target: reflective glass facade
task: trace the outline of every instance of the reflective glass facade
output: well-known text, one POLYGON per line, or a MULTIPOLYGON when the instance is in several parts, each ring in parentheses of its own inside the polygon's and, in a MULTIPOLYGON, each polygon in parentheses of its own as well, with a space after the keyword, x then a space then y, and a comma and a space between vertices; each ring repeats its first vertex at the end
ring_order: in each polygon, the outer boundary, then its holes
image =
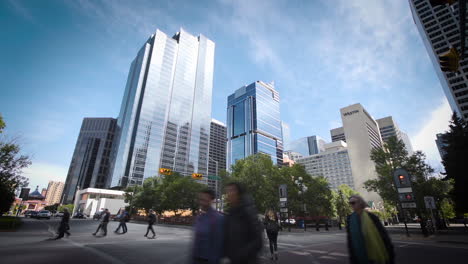
POLYGON ((240 88, 233 94, 228 97, 227 122, 228 147, 227 152, 227 166, 228 168, 238 160, 256 153, 263 153, 271 156, 274 163, 281 165, 283 148, 282 143, 282 126, 280 118, 279 93, 274 89, 273 84, 268 84, 258 81, 247 86, 240 88))
POLYGON ((118 146, 114 152, 114 164, 112 180, 109 186, 125 186, 142 183, 145 178, 157 176, 160 168, 168 168, 185 175, 197 172, 207 175, 209 133, 211 117, 211 102, 215 43, 201 35, 196 37, 182 30, 171 37, 158 30, 145 43, 132 63, 129 74, 118 120, 117 127, 120 136, 118 146))
POLYGON ((324 145, 327 143, 321 137, 317 136, 308 136, 310 137, 306 137, 295 140, 289 143, 286 149, 286 150, 299 153, 304 156, 307 156, 317 154, 324 151, 324 145))

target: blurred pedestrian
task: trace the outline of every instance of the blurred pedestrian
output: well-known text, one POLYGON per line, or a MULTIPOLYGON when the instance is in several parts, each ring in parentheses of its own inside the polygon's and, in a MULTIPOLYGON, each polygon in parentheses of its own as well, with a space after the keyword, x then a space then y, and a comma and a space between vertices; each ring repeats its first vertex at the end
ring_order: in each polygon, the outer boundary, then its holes
POLYGON ((223 217, 220 213, 213 209, 212 204, 215 197, 215 192, 210 189, 202 190, 198 195, 198 201, 201 211, 200 215, 196 219, 194 227, 194 240, 192 256, 193 259, 192 264, 199 264, 204 263, 215 264, 219 263, 223 253, 223 217))
POLYGON ((59 239, 63 238, 66 233, 67 235, 67 237, 71 235, 69 232, 69 224, 70 214, 68 208, 64 208, 63 216, 62 217, 58 230, 59 234, 58 235, 55 239, 59 239))
POLYGON ((277 245, 277 241, 279 229, 278 219, 277 219, 276 215, 273 210, 268 210, 265 216, 265 221, 264 221, 266 233, 269 241, 269 244, 271 256, 271 260, 278 260, 277 245))
POLYGON ((247 264, 258 263, 258 255, 262 248, 262 225, 257 216, 257 212, 252 198, 248 195, 246 193, 243 187, 238 183, 229 183, 226 187, 227 200, 229 205, 229 208, 225 217, 224 234, 224 249, 222 263, 241 264, 247 264))
POLYGON ((119 221, 119 225, 118 228, 113 232, 118 233, 121 227, 122 227, 122 234, 126 233, 127 231, 126 221, 127 222, 128 222, 130 217, 128 213, 125 209, 120 213, 119 221))
POLYGON ((367 205, 363 198, 357 195, 352 195, 348 201, 354 212, 348 216, 347 227, 348 246, 351 264, 394 264, 394 252, 392 243, 385 229, 377 216, 364 210, 367 205))
POLYGON ((149 212, 148 221, 148 225, 146 235, 145 233, 144 237, 147 237, 150 230, 153 234, 154 235, 150 238, 153 239, 154 239, 156 235, 154 230, 153 227, 153 226, 156 221, 156 216, 153 209, 150 209, 149 212))
POLYGON ((94 236, 98 233, 101 228, 102 230, 103 236, 106 236, 107 234, 107 226, 109 222, 110 218, 110 213, 108 209, 106 208, 103 213, 102 218, 101 216, 101 221, 96 231, 96 232, 93 233, 94 236))

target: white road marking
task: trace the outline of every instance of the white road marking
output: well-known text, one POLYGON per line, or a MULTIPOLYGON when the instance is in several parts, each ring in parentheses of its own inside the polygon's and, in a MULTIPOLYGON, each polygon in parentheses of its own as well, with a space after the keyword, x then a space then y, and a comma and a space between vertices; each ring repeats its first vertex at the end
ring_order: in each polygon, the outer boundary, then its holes
POLYGON ((336 260, 337 258, 330 256, 322 256, 318 258, 323 259, 329 259, 336 260))
POLYGON ((295 251, 290 251, 290 253, 294 253, 293 254, 305 256, 305 255, 309 255, 311 254, 307 252, 295 251))
POLYGON ((295 247, 299 245, 295 244, 294 244, 282 243, 280 242, 276 244, 286 246, 291 246, 295 247))
POLYGON ((344 257, 348 257, 348 254, 345 254, 337 252, 332 252, 334 253, 330 253, 329 255, 336 256, 344 257))
POLYGON ((323 254, 327 253, 327 251, 317 250, 306 250, 309 252, 314 253, 323 254))

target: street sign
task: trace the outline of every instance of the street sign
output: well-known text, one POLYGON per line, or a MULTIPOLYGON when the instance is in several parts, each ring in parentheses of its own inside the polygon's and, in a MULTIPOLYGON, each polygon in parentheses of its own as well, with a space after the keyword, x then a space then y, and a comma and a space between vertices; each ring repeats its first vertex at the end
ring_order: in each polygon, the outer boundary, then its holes
POLYGON ((287 207, 287 202, 285 201, 280 201, 280 208, 283 208, 287 207))
POLYGON ((430 196, 424 196, 425 207, 428 209, 436 209, 436 207, 434 197, 430 196))
POLYGON ((218 176, 214 175, 210 175, 209 177, 208 175, 208 179, 213 180, 220 180, 222 179, 218 176))
POLYGON ((401 204, 402 208, 415 208, 417 207, 415 202, 402 202, 401 204))
POLYGON ((280 198, 280 202, 286 202, 287 200, 287 198, 280 198))
POLYGON ((287 185, 285 184, 283 184, 279 186, 279 194, 280 200, 281 202, 281 198, 286 198, 287 196, 287 185))
POLYGON ((287 213, 288 212, 288 208, 280 208, 280 212, 283 213, 287 213))

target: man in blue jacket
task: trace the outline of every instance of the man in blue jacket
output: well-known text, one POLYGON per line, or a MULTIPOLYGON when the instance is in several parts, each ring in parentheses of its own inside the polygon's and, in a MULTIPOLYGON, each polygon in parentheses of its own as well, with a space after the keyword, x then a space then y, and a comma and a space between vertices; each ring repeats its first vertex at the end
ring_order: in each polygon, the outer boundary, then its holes
POLYGON ((219 263, 222 256, 223 246, 223 216, 218 212, 212 208, 212 204, 215 197, 214 191, 210 189, 207 189, 199 193, 198 200, 202 213, 197 218, 194 227, 194 243, 192 256, 193 260, 192 263, 196 264, 203 263, 212 264, 219 263))

